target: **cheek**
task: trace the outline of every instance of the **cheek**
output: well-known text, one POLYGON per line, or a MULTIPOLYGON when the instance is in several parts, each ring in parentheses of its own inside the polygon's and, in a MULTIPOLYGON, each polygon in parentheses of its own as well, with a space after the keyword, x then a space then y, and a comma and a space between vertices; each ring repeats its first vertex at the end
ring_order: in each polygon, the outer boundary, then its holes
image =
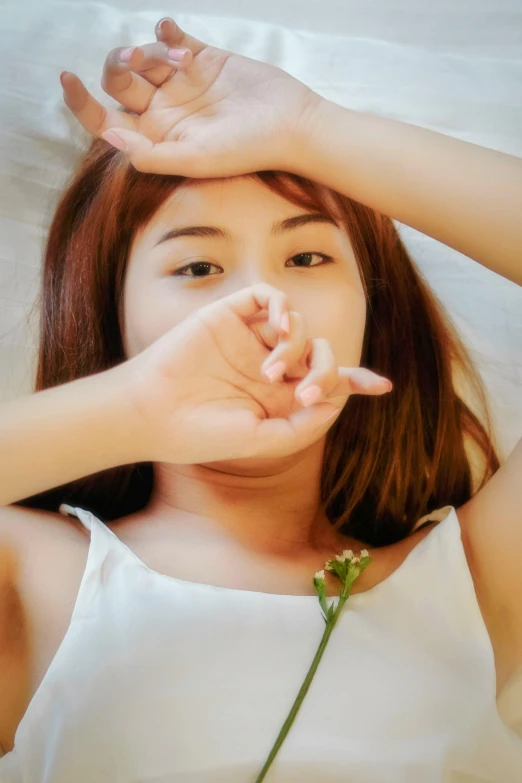
POLYGON ((338 294, 330 295, 327 300, 321 303, 317 302, 308 320, 309 332, 312 337, 323 337, 329 340, 339 366, 358 366, 361 358, 365 331, 366 311, 366 304, 364 293, 351 289, 338 294))
POLYGON ((194 307, 189 307, 187 298, 171 296, 165 289, 165 281, 146 281, 136 278, 129 277, 126 283, 124 291, 124 315, 123 319, 124 335, 124 346, 126 355, 129 359, 143 350, 181 322, 193 311, 194 307))

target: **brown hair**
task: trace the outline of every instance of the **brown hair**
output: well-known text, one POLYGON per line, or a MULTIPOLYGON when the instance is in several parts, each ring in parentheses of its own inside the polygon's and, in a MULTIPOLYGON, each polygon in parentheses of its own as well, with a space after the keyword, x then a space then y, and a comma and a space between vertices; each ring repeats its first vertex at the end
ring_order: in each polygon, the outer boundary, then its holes
MULTIPOLYGON (((304 177, 285 172, 264 171, 249 175, 287 200, 306 209, 325 212, 342 221, 351 241, 367 297, 367 319, 361 364, 393 380, 393 392, 383 396, 352 395, 327 435, 321 481, 323 505, 333 526, 375 547, 392 543, 408 535, 420 517, 444 505, 460 506, 473 495, 473 475, 465 438, 482 456, 483 474, 478 490, 500 466, 491 438, 491 422, 483 383, 445 310, 409 256, 392 219, 304 177), (458 372, 478 397, 486 427, 454 388, 458 372)), ((126 264, 132 239, 174 190, 191 178, 138 172, 124 155, 101 140, 95 138, 60 199, 51 224, 45 252, 40 300, 40 339, 35 392, 107 369, 126 360, 122 339, 121 305, 126 264)), ((145 508, 153 488, 153 463, 142 463, 105 470, 13 504, 57 512, 61 502, 87 509, 106 522, 145 508)))

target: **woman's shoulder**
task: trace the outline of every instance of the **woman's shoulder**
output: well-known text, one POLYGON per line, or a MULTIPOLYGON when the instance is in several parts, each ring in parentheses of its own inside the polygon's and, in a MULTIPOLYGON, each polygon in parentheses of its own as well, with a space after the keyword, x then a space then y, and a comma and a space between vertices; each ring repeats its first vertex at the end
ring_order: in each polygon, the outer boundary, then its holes
POLYGON ((71 519, 57 513, 11 505, 0 508, 0 690, 3 699, 0 714, 0 744, 6 753, 12 749, 16 730, 68 626, 88 555, 87 532, 71 519))

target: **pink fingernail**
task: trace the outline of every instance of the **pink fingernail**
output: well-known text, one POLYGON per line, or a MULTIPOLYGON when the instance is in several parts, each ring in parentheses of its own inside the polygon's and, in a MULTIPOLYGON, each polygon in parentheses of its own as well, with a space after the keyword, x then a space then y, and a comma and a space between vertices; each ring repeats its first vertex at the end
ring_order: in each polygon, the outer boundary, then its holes
POLYGON ((168 31, 168 25, 169 23, 173 23, 173 20, 168 17, 161 19, 158 25, 158 26, 160 30, 165 35, 168 31))
POLYGON ((316 385, 312 385, 305 389, 299 393, 299 397, 305 407, 311 406, 312 405, 319 400, 322 395, 322 389, 316 385))
POLYGON ((181 62, 187 52, 187 49, 182 49, 170 48, 167 53, 169 59, 175 62, 181 62))
POLYGON ((287 367, 285 361, 278 361, 263 370, 264 374, 268 377, 270 381, 274 381, 279 377, 283 375, 287 367))
POLYGON ((367 368, 359 367, 352 371, 352 377, 355 383, 364 390, 370 390, 375 389, 378 385, 383 383, 390 384, 390 381, 386 378, 379 376, 374 372, 367 368))
POLYGON ((120 52, 119 57, 120 61, 127 63, 131 62, 132 55, 135 50, 138 47, 131 47, 125 49, 120 52))
POLYGON ((283 313, 283 314, 281 318, 280 325, 281 331, 288 335, 290 331, 290 327, 289 316, 288 312, 283 313))
POLYGON ((376 381, 377 383, 380 382, 386 386, 386 391, 390 391, 393 386, 392 382, 387 378, 383 376, 377 376, 376 381))
POLYGON ((117 134, 112 131, 105 131, 100 136, 110 144, 119 150, 124 151, 127 149, 127 146, 123 139, 120 138, 117 134))

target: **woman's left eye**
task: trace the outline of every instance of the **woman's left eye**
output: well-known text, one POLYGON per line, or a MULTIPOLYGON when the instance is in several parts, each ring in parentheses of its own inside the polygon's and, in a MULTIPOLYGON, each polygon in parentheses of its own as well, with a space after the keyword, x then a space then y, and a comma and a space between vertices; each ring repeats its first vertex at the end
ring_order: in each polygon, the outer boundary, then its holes
MULTIPOLYGON (((201 262, 194 262, 184 267, 179 269, 172 273, 174 275, 195 278, 208 277, 212 275, 205 274, 210 267, 220 268, 216 265, 209 262, 199 261, 201 262), (186 274, 186 270, 192 270, 193 274, 186 274)), ((333 261, 333 258, 325 254, 314 252, 305 252, 294 256, 289 260, 299 260, 300 262, 296 264, 299 267, 316 267, 333 261), (305 261, 313 255, 322 259, 320 263, 312 264, 305 261)))
MULTIPOLYGON (((329 263, 333 260, 331 257, 321 253, 313 252, 307 252, 305 253, 301 253, 295 256, 289 260, 308 258, 306 257, 316 256, 322 258, 321 264, 313 264, 313 266, 319 266, 325 263, 329 263)), ((298 264, 298 266, 306 266, 304 267, 312 266, 312 264, 302 263, 304 264, 298 264)))
POLYGON ((195 278, 207 277, 210 275, 204 274, 210 267, 214 267, 218 268, 217 265, 206 262, 200 261, 202 262, 194 262, 184 267, 179 269, 172 273, 175 276, 185 276, 195 278), (193 270, 194 274, 185 274, 185 270, 193 270))

